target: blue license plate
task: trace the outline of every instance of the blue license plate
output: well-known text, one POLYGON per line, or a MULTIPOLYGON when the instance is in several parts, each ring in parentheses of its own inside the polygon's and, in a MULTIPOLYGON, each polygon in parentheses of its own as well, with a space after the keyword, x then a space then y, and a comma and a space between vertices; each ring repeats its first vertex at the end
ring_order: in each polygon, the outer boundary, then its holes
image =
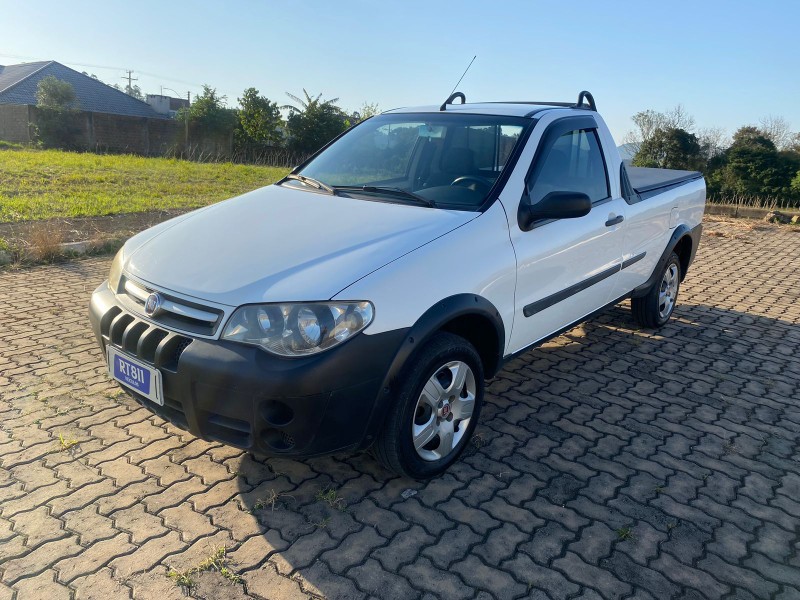
POLYGON ((143 396, 160 405, 164 404, 161 392, 161 383, 160 372, 148 366, 109 346, 108 351, 108 361, 110 373, 114 379, 143 396))

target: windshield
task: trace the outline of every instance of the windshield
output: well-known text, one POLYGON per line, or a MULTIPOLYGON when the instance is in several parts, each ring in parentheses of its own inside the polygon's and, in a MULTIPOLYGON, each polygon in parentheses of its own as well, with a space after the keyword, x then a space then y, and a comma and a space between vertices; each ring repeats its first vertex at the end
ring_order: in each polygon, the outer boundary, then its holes
POLYGON ((368 120, 348 132, 297 172, 301 177, 283 183, 303 190, 313 187, 301 179, 333 188, 336 194, 395 202, 423 204, 449 209, 476 210, 483 204, 491 188, 501 173, 530 120, 522 118, 466 114, 442 113, 381 115, 368 120))

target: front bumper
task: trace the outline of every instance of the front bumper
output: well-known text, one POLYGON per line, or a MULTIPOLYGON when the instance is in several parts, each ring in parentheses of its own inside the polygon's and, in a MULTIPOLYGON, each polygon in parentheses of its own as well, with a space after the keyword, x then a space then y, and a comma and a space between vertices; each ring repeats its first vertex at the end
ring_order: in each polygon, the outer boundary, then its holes
POLYGON ((158 406, 126 387, 121 386, 142 405, 165 419, 203 439, 218 441, 260 454, 301 457, 355 449, 368 445, 367 432, 385 376, 405 336, 405 329, 371 335, 362 333, 341 346, 315 356, 289 359, 273 356, 258 348, 227 341, 194 338, 170 331, 131 314, 120 307, 105 282, 92 295, 89 314, 92 327, 104 353, 109 343, 156 368, 162 373, 164 405, 158 406))

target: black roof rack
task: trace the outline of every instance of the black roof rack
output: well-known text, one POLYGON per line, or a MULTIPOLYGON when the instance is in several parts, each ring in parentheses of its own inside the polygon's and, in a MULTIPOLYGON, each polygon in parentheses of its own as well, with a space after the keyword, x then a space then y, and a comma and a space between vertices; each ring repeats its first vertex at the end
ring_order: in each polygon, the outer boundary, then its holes
MULTIPOLYGON (((519 104, 545 106, 551 106, 580 109, 584 109, 593 111, 597 111, 594 99, 590 92, 584 90, 579 93, 577 103, 561 102, 525 101, 512 101, 490 102, 486 103, 511 104, 519 104)), ((453 105, 454 99, 460 99, 462 104, 466 104, 466 98, 464 94, 460 92, 453 92, 438 109, 441 111, 446 111, 446 106, 453 105)))
POLYGON ((457 98, 461 98, 461 104, 466 104, 466 98, 464 94, 460 92, 453 92, 447 99, 440 107, 439 111, 445 111, 447 105, 452 105, 454 100, 457 98))
POLYGON ((591 93, 585 90, 584 90, 579 93, 578 99, 574 107, 577 108, 583 108, 584 104, 584 99, 588 101, 588 109, 596 112, 596 105, 593 97, 591 93))
POLYGON ((593 97, 591 93, 584 90, 579 93, 578 99, 577 103, 565 102, 527 101, 510 101, 488 102, 491 103, 516 104, 520 104, 540 106, 552 106, 569 108, 584 109, 594 111, 596 112, 596 105, 593 97))

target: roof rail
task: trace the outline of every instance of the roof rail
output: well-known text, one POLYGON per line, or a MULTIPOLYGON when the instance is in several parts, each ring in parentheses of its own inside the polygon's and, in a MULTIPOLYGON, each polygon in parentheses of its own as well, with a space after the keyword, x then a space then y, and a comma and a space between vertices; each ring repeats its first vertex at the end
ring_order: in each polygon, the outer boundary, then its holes
POLYGON ((439 111, 445 111, 447 105, 452 105, 454 100, 457 98, 461 98, 461 104, 466 104, 466 98, 464 94, 460 92, 453 92, 447 99, 440 107, 439 111))
POLYGON ((591 93, 585 90, 580 92, 576 103, 568 102, 529 101, 501 101, 487 102, 487 104, 522 104, 538 106, 550 106, 567 108, 571 108, 591 110, 596 112, 596 105, 593 97, 591 93))
MULTIPOLYGON (((563 102, 522 101, 500 102, 490 102, 493 103, 529 104, 531 105, 554 106, 567 108, 586 109, 597 112, 595 101, 592 94, 584 89, 579 93, 577 103, 563 102)), ((446 111, 446 106, 453 105, 454 99, 460 99, 462 104, 466 104, 466 98, 464 94, 460 92, 453 92, 438 109, 441 111, 446 111)))
POLYGON ((578 99, 573 108, 584 108, 584 99, 588 100, 588 109, 597 112, 595 101, 591 93, 585 90, 579 93, 578 99))

